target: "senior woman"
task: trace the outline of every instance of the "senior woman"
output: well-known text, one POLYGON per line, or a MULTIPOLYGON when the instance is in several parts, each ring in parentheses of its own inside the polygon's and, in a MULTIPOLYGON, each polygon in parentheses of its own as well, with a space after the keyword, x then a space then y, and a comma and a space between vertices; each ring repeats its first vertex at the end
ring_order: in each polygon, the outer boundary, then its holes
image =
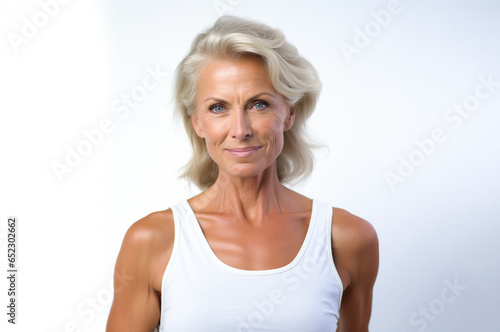
POLYGON ((116 273, 128 275, 126 282, 115 277, 115 294, 107 325, 108 332, 137 332, 158 330, 162 332, 297 331, 310 332, 337 331, 350 332, 367 331, 371 312, 372 292, 378 269, 378 243, 376 232, 368 222, 345 211, 304 196, 284 186, 287 182, 307 177, 312 169, 311 145, 304 140, 305 121, 312 114, 321 87, 315 69, 285 39, 281 32, 262 24, 230 16, 219 19, 211 28, 196 37, 189 52, 176 71, 175 91, 176 111, 180 113, 193 147, 193 156, 183 175, 203 189, 201 193, 166 210, 153 213, 134 223, 126 233, 116 264, 116 273))

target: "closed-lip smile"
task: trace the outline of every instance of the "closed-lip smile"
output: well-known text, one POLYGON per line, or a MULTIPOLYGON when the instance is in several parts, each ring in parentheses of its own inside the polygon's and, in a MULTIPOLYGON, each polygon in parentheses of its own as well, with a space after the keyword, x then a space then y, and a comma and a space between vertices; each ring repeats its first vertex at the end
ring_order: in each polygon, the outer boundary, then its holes
POLYGON ((261 146, 256 146, 252 147, 236 148, 230 149, 226 149, 228 152, 237 157, 248 157, 250 156, 261 148, 261 146))

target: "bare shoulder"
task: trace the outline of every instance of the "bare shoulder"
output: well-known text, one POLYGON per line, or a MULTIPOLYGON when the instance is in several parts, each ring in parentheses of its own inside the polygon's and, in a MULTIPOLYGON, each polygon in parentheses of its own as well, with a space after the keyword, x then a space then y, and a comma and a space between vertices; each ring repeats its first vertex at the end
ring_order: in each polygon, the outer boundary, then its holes
POLYGON ((372 247, 378 244, 378 239, 376 231, 372 224, 364 219, 353 214, 343 209, 337 208, 333 208, 332 235, 338 237, 337 241, 339 241, 344 245, 349 245, 356 249, 360 250, 366 247, 372 247))
POLYGON ((174 220, 172 211, 169 208, 168 210, 153 212, 137 221, 130 226, 125 235, 124 241, 131 245, 138 246, 153 246, 157 245, 156 241, 160 241, 163 242, 171 240, 173 241, 174 229, 174 220))
POLYGON ((118 263, 134 268, 142 270, 147 274, 144 276, 157 292, 161 290, 161 282, 164 271, 172 253, 175 236, 174 220, 172 211, 169 209, 164 211, 153 212, 137 221, 129 227, 124 237, 118 260, 118 263))
POLYGON ((168 210, 152 213, 132 224, 126 232, 115 266, 114 290, 114 298, 108 319, 106 332, 151 331, 158 325, 160 318, 161 301, 160 296, 162 277, 171 254, 174 240, 174 225, 172 212, 168 210))
POLYGON ((361 278, 369 277, 374 282, 378 269, 378 237, 375 229, 371 223, 343 209, 337 208, 333 208, 332 233, 332 247, 334 254, 335 263, 345 287, 346 287, 361 278))

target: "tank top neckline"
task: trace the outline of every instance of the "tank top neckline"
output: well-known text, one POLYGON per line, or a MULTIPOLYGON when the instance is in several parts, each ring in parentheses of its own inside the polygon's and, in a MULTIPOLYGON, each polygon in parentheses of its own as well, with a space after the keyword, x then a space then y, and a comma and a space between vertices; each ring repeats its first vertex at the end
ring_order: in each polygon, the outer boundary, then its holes
POLYGON ((222 268, 231 272, 248 275, 268 275, 282 273, 288 271, 298 264, 304 255, 310 242, 316 222, 316 217, 318 208, 316 199, 312 199, 312 209, 308 227, 304 240, 297 254, 292 261, 284 266, 278 268, 263 270, 249 270, 237 268, 229 265, 220 260, 210 246, 204 234, 200 224, 193 210, 186 199, 182 203, 190 215, 193 227, 205 251, 212 261, 222 268))

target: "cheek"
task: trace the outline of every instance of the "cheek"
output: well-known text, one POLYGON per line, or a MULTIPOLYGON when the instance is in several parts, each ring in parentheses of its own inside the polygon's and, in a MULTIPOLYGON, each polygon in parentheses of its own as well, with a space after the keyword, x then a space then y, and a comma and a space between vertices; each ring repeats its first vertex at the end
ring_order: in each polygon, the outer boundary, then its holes
POLYGON ((261 114, 255 117, 253 123, 255 128, 257 128, 264 132, 265 132, 271 135, 275 133, 283 132, 283 124, 284 126, 283 114, 280 112, 270 112, 267 114, 261 114))
POLYGON ((205 119, 200 119, 200 122, 203 128, 203 130, 205 134, 205 139, 208 141, 215 141, 219 139, 224 136, 223 124, 219 121, 214 120, 214 119, 207 118, 205 119))
POLYGON ((276 115, 272 115, 264 121, 263 120, 260 127, 264 130, 260 133, 262 133, 266 140, 268 140, 271 147, 272 147, 273 153, 278 153, 281 151, 284 139, 283 136, 283 121, 280 117, 276 115))
POLYGON ((273 137, 275 139, 279 138, 283 136, 284 127, 284 123, 282 117, 281 119, 281 114, 279 115, 274 115, 269 119, 267 124, 269 135, 273 137))
POLYGON ((284 130, 284 126, 286 117, 287 117, 287 113, 283 105, 279 105, 274 108, 274 112, 272 114, 272 120, 271 127, 273 131, 276 131, 281 133, 282 134, 284 130))
POLYGON ((273 131, 280 132, 284 131, 283 130, 283 121, 280 117, 276 116, 273 122, 272 127, 273 131))
POLYGON ((218 147, 226 140, 226 134, 225 125, 221 121, 210 119, 206 119, 203 123, 203 127, 205 135, 204 140, 205 138, 205 143, 208 153, 212 160, 218 163, 220 156, 219 157, 220 152, 218 147))

